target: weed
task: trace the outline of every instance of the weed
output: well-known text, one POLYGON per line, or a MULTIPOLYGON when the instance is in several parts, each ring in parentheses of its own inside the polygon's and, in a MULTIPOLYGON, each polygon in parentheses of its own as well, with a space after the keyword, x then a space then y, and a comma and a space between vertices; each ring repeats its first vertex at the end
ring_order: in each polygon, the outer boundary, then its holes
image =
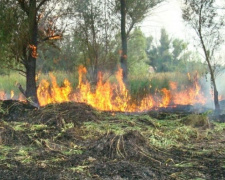
POLYGON ((34 124, 30 127, 31 131, 38 131, 46 129, 48 126, 44 124, 34 124))
POLYGON ((190 167, 188 168, 196 166, 196 163, 192 162, 182 162, 178 164, 173 165, 176 167, 182 167, 187 168, 190 167))
POLYGON ((73 172, 79 173, 83 173, 85 170, 86 168, 87 170, 88 166, 77 166, 75 167, 70 167, 69 170, 71 170, 73 172))

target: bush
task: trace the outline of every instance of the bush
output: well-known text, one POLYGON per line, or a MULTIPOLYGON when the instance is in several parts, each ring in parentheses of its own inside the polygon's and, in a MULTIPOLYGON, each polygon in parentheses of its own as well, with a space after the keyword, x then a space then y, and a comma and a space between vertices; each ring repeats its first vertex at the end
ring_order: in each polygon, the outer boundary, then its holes
POLYGON ((133 100, 137 101, 142 99, 143 98, 148 94, 149 94, 151 86, 151 81, 149 79, 145 78, 146 79, 136 79, 130 80, 129 84, 129 88, 132 99, 133 100))

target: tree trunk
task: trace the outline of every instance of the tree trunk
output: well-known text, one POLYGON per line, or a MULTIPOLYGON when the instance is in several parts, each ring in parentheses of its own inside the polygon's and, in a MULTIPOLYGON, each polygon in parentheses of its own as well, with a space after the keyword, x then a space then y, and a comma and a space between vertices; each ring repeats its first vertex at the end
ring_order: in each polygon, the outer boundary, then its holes
POLYGON ((30 0, 29 7, 29 13, 28 17, 29 21, 29 53, 27 61, 25 65, 26 69, 26 98, 27 98, 33 102, 38 104, 37 94, 36 79, 35 81, 36 71, 36 67, 37 49, 37 44, 38 28, 36 16, 37 11, 36 6, 36 0, 30 0))
POLYGON ((213 87, 214 102, 215 108, 215 112, 217 115, 220 114, 220 107, 218 93, 217 87, 216 85, 214 73, 210 62, 207 56, 206 60, 207 58, 208 67, 210 72, 211 80, 213 87))
POLYGON ((198 33, 202 47, 204 52, 205 58, 206 61, 208 66, 211 78, 211 80, 213 87, 214 98, 215 112, 216 115, 219 115, 220 111, 220 107, 219 103, 218 92, 216 84, 214 72, 212 68, 212 66, 210 60, 210 55, 205 45, 205 44, 202 34, 202 14, 203 4, 201 4, 200 9, 199 18, 199 22, 198 33))
POLYGON ((128 72, 127 63, 127 42, 126 25, 126 0, 120 0, 121 6, 121 36, 122 46, 122 50, 120 59, 121 67, 123 71, 123 79, 124 83, 127 83, 127 76, 128 72))
POLYGON ((215 108, 215 112, 218 116, 220 113, 220 107, 218 95, 218 92, 215 86, 214 89, 214 100, 215 108))
POLYGON ((210 58, 205 45, 200 29, 199 32, 200 39, 201 43, 205 56, 206 61, 208 65, 209 70, 211 78, 211 80, 213 87, 214 98, 215 112, 218 115, 220 112, 220 106, 219 101, 218 92, 215 79, 214 73, 210 62, 210 58))

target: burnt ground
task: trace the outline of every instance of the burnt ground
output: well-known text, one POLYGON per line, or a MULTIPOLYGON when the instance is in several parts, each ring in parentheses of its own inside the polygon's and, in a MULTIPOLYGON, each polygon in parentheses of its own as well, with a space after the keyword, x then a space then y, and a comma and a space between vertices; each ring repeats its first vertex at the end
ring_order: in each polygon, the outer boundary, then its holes
POLYGON ((186 113, 178 112, 149 112, 141 114, 134 114, 103 112, 98 111, 85 104, 73 103, 65 103, 45 106, 39 109, 35 109, 27 104, 21 102, 8 100, 10 101, 0 101, 0 179, 19 179, 23 180, 38 179, 66 180, 75 179, 119 180, 132 179, 157 179, 161 180, 176 179, 207 179, 209 180, 216 179, 220 180, 225 179, 225 123, 218 123, 215 118, 209 121, 207 113, 202 114, 190 112, 186 113))

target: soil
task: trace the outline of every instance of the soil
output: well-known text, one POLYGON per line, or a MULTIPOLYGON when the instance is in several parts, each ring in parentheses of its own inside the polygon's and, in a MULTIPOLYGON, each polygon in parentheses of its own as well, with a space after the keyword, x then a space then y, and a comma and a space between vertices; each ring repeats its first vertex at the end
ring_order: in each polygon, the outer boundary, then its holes
POLYGON ((179 123, 194 117, 191 113, 179 114, 167 112, 160 115, 160 112, 148 112, 144 114, 133 114, 105 112, 100 112, 85 104, 75 103, 66 103, 50 105, 37 109, 23 102, 8 100, 6 101, 1 101, 0 114, 0 179, 15 180, 34 180, 47 179, 51 180, 90 179, 108 180, 147 179, 159 180, 178 179, 205 179, 209 180, 216 179, 221 180, 225 179, 225 127, 224 123, 215 124, 211 122, 207 121, 207 128, 204 123, 202 128, 201 123, 197 126, 191 127, 185 122, 182 130, 179 123), (173 143, 175 137, 180 143, 168 145, 170 138, 173 143), (187 129, 188 137, 184 136, 183 130, 187 129), (163 145, 157 145, 160 141, 163 145), (194 132, 189 132, 189 129, 194 132))

